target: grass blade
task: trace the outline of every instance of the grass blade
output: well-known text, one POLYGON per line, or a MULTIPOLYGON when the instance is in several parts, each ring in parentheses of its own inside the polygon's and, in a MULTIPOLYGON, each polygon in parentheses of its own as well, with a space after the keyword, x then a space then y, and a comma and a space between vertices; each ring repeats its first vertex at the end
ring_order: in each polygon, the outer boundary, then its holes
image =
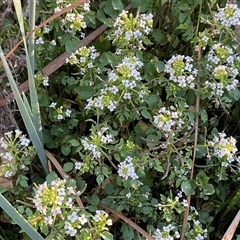
MULTIPOLYGON (((37 133, 42 144, 43 144, 42 127, 41 121, 40 110, 38 99, 35 82, 34 77, 34 35, 32 35, 31 34, 29 43, 30 49, 29 48, 30 56, 28 53, 25 34, 23 19, 22 9, 21 2, 20 0, 14 0, 14 4, 19 24, 22 36, 25 50, 27 66, 29 84, 30 98, 31 103, 32 115, 33 122, 37 131, 37 133)), ((31 9, 31 11, 34 11, 29 13, 29 17, 31 22, 30 27, 34 28, 35 25, 35 7, 32 6, 33 3, 35 6, 35 0, 33 0, 29 2, 31 9)))
POLYGON ((42 142, 39 137, 36 127, 33 122, 33 117, 32 119, 31 114, 29 111, 29 107, 26 107, 21 96, 19 92, 16 84, 14 80, 11 72, 7 63, 1 47, 0 45, 0 57, 2 61, 12 90, 22 117, 30 138, 40 159, 42 165, 46 174, 50 171, 48 171, 47 161, 42 142))
POLYGON ((4 196, 0 193, 0 205, 3 210, 22 228, 29 236, 31 239, 38 240, 44 240, 44 238, 29 224, 23 216, 19 214, 17 210, 10 204, 4 196))

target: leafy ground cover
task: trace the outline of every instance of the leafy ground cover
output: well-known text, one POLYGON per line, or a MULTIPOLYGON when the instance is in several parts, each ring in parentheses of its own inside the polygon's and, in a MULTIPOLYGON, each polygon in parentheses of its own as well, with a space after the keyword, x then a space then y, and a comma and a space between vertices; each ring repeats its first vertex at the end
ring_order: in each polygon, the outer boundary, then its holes
MULTIPOLYGON (((0 6, 1 12, 0 27, 5 30, 0 32, 1 54, 0 83, 2 92, 0 101, 2 121, 1 125, 0 148, 1 166, 0 170, 1 202, 10 203, 27 221, 24 226, 32 226, 45 239, 151 239, 240 239, 239 229, 225 233, 239 210, 240 197, 239 174, 240 160, 239 153, 239 110, 240 32, 239 28, 240 10, 236 1, 150 0, 112 0, 98 1, 48 0, 22 1, 5 1, 0 6), (23 42, 16 49, 10 50, 23 38, 23 42), (5 116, 11 119, 12 125, 6 124, 5 116)), ((0 239, 31 239, 31 230, 26 229, 9 212, 10 206, 1 204, 0 239)))

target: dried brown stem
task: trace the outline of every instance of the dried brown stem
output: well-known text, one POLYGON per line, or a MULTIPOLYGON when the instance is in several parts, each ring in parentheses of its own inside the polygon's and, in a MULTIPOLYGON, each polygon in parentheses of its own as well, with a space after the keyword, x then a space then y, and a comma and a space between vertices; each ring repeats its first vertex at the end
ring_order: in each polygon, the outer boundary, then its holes
POLYGON ((155 238, 154 238, 144 230, 131 220, 123 215, 123 214, 114 210, 113 209, 102 204, 100 204, 101 207, 117 216, 132 227, 133 228, 139 233, 143 236, 148 240, 155 240, 155 238))
MULTIPOLYGON (((197 115, 195 119, 195 134, 194 143, 193 156, 192 167, 191 171, 190 180, 193 180, 194 168, 196 156, 198 137, 198 136, 199 116, 197 115)), ((185 210, 183 222, 182 227, 181 236, 180 240, 184 240, 185 239, 185 235, 187 228, 188 219, 190 206, 191 199, 191 195, 190 192, 187 196, 187 204, 188 204, 185 210)), ((200 95, 197 95, 196 98, 196 113, 200 112, 199 111, 200 101, 200 95)), ((200 93, 200 77, 198 74, 197 83, 197 89, 200 93)), ((199 46, 198 57, 198 62, 200 65, 201 53, 201 49, 199 46)))

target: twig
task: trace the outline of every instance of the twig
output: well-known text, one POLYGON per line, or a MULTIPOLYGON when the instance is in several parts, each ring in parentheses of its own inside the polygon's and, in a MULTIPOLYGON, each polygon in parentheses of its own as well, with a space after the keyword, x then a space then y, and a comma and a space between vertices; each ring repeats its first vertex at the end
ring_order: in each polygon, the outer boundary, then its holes
MULTIPOLYGON (((192 167, 191 171, 190 180, 194 179, 193 178, 195 161, 196 157, 197 144, 198 140, 198 132, 199 118, 198 113, 195 119, 195 132, 194 145, 193 154, 192 167)), ((182 227, 181 236, 180 240, 184 240, 187 227, 189 211, 190 207, 191 198, 191 194, 190 192, 187 196, 187 206, 185 210, 183 222, 182 227)), ((200 112, 199 111, 200 99, 200 95, 197 95, 196 98, 196 113, 200 112)), ((197 90, 200 91, 200 77, 198 74, 197 81, 197 90)), ((201 49, 199 46, 198 55, 198 63, 200 63, 201 55, 201 49)))
POLYGON ((128 224, 148 240, 155 240, 155 238, 154 238, 144 230, 135 223, 128 218, 126 217, 121 213, 114 210, 113 209, 102 204, 99 205, 108 211, 119 217, 121 219, 128 224))
POLYGON ((231 240, 235 231, 236 231, 237 226, 238 227, 240 220, 240 210, 239 210, 232 222, 231 224, 225 233, 222 239, 223 240, 231 240))

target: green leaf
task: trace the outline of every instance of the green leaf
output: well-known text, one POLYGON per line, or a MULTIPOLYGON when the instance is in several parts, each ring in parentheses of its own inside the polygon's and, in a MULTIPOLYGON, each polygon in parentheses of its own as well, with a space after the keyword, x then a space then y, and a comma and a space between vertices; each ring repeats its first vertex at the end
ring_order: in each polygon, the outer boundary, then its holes
POLYGON ((144 118, 152 120, 152 117, 150 113, 145 109, 144 108, 141 112, 141 113, 144 118))
POLYGON ((166 42, 167 41, 167 37, 166 34, 164 34, 163 35, 162 30, 158 29, 154 29, 152 33, 153 34, 151 34, 154 39, 154 41, 162 44, 166 42))
POLYGON ((117 10, 121 10, 125 7, 124 6, 121 0, 112 0, 112 5, 113 9, 117 10))
POLYGON ((74 52, 79 45, 80 45, 81 41, 77 36, 73 36, 72 34, 66 33, 62 36, 61 43, 62 46, 66 45, 65 46, 66 51, 70 53, 74 52))
POLYGON ((99 186, 100 184, 101 186, 101 184, 104 180, 104 175, 103 174, 99 174, 96 179, 96 180, 99 186))
POLYGON ((71 162, 67 162, 69 163, 65 163, 63 167, 63 169, 65 172, 69 172, 72 171, 72 170, 74 166, 75 165, 71 162))
POLYGON ((147 143, 149 147, 153 147, 157 145, 159 145, 160 137, 158 135, 154 134, 149 134, 147 137, 147 143))
POLYGON ((203 191, 204 190, 205 195, 211 195, 215 193, 215 189, 213 185, 212 184, 208 184, 204 187, 203 191))
POLYGON ((105 231, 100 234, 103 239, 106 240, 113 240, 113 235, 110 233, 106 231, 105 231))
POLYGON ((188 194, 192 194, 194 193, 194 189, 193 186, 192 181, 188 180, 189 181, 183 181, 181 185, 181 189, 183 193, 184 192, 187 196, 188 194))
POLYGON ((202 109, 201 112, 200 117, 201 115, 201 119, 203 122, 204 124, 207 120, 208 122, 208 115, 205 109, 202 109))
POLYGON ((134 232, 133 228, 128 225, 124 223, 122 226, 121 231, 123 234, 123 236, 124 240, 130 240, 134 239, 134 232))
POLYGON ((151 94, 148 96, 147 97, 146 101, 150 109, 153 109, 159 107, 157 108, 161 107, 162 103, 162 102, 160 98, 157 94, 151 94))
POLYGON ((140 12, 144 12, 151 9, 152 6, 155 0, 131 0, 132 8, 138 8, 136 9, 140 8, 140 12))
POLYGON ((38 232, 24 219, 22 215, 20 215, 17 211, 7 200, 0 192, 0 205, 3 210, 19 225, 28 235, 31 239, 42 240, 44 240, 38 232))
POLYGON ((186 3, 181 3, 177 5, 177 8, 182 11, 190 10, 190 6, 186 3))
POLYGON ((57 174, 53 171, 51 172, 46 176, 46 180, 49 185, 50 183, 58 178, 57 174))
POLYGON ((164 62, 160 61, 159 61, 155 64, 156 70, 159 72, 157 73, 162 73, 164 71, 165 67, 165 66, 164 62))
POLYGON ((89 86, 81 86, 83 87, 79 87, 75 88, 75 91, 79 94, 81 99, 86 100, 94 96, 92 95, 95 93, 95 89, 94 91, 93 87, 89 86))
POLYGON ((94 195, 92 196, 87 199, 90 204, 95 205, 95 206, 99 204, 99 200, 100 201, 98 196, 94 195))
POLYGON ((68 145, 64 145, 62 146, 61 147, 61 151, 65 156, 69 155, 69 154, 71 151, 71 147, 68 145))
POLYGON ((71 139, 73 140, 69 140, 69 143, 72 145, 70 146, 76 147, 80 145, 80 143, 75 139, 71 139))
POLYGON ((197 174, 196 178, 196 182, 195 180, 196 185, 202 188, 205 187, 205 186, 208 182, 210 178, 202 171, 201 171, 197 174))

